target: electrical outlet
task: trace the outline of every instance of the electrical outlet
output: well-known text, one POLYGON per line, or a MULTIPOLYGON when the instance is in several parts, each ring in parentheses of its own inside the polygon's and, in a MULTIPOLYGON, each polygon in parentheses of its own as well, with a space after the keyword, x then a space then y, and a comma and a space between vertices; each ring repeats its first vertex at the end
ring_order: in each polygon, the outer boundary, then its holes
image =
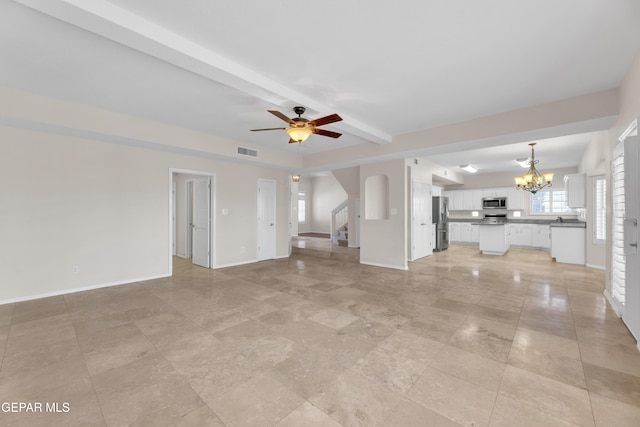
POLYGON ((246 248, 245 246, 241 246, 240 251, 240 253, 244 254, 246 252, 246 248))
POLYGON ((72 273, 79 273, 80 271, 80 270, 79 266, 75 265, 73 266, 72 267, 72 273))

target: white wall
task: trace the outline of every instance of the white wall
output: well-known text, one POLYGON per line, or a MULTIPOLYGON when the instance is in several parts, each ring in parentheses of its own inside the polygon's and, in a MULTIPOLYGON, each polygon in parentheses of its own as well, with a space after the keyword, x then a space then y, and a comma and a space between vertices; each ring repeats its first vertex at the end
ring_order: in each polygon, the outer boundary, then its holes
POLYGON ((586 242, 587 246, 586 255, 586 265, 603 269, 606 267, 606 244, 595 245, 593 242, 593 208, 594 204, 593 181, 594 176, 602 175, 606 177, 607 166, 611 160, 609 156, 609 132, 599 132, 584 152, 579 167, 579 172, 587 175, 586 189, 587 197, 587 208, 585 211, 585 217, 587 225, 586 236, 587 234, 586 242))
POLYGON ((1 216, 0 231, 3 242, 0 253, 3 265, 0 269, 0 302, 4 302, 168 275, 170 271, 170 168, 216 173, 215 265, 253 262, 257 256, 257 178, 277 180, 277 257, 288 256, 288 175, 286 171, 214 160, 54 134, 0 126, 0 152, 5 160, 0 171, 1 216), (222 208, 229 208, 229 216, 219 215, 222 208), (79 267, 79 272, 71 273, 74 266, 79 267))
POLYGON ((360 166, 360 189, 361 205, 366 206, 365 182, 368 177, 383 174, 387 175, 389 183, 389 211, 395 210, 395 215, 390 211, 388 219, 380 220, 367 220, 364 211, 361 215, 361 238, 360 261, 364 264, 383 266, 399 269, 407 269, 406 226, 406 191, 407 185, 404 159, 360 166))
MULTIPOLYGON (((312 210, 313 202, 313 186, 312 177, 302 176, 298 184, 298 192, 304 192, 306 196, 305 207, 306 214, 305 217, 306 218, 304 223, 298 223, 298 233, 313 232, 312 210)), ((296 218, 297 221, 297 215, 296 218)))
POLYGON ((316 176, 311 179, 312 187, 312 196, 310 224, 309 231, 321 233, 330 233, 331 211, 338 205, 347 199, 347 195, 345 191, 337 180, 332 174, 325 176, 316 176))

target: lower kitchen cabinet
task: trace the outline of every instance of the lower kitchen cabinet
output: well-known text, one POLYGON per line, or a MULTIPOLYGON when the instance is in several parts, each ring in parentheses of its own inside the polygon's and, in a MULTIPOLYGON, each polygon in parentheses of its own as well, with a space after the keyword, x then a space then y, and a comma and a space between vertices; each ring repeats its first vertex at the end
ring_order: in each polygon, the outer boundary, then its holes
POLYGON ((533 247, 533 224, 510 224, 507 226, 510 232, 509 238, 510 245, 517 246, 529 247, 533 247))
POLYGON ((449 232, 450 238, 450 242, 457 243, 478 243, 479 239, 479 227, 477 224, 465 223, 450 223, 449 232))
POLYGON ((539 225, 534 225, 533 230, 533 246, 545 249, 549 249, 551 241, 550 234, 550 229, 549 225, 543 225, 537 224, 539 225))
POLYGON ((584 265, 586 261, 586 228, 582 227, 558 226, 551 226, 551 257, 556 259, 557 262, 584 265))

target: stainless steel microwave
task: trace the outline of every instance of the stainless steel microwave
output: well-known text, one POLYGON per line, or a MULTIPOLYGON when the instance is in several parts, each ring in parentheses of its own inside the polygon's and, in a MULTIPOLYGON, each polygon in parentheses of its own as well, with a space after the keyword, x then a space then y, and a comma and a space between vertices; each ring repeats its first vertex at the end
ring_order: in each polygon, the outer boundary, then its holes
POLYGON ((494 198, 484 198, 482 199, 482 203, 483 209, 506 209, 507 205, 507 201, 506 197, 496 197, 494 198))

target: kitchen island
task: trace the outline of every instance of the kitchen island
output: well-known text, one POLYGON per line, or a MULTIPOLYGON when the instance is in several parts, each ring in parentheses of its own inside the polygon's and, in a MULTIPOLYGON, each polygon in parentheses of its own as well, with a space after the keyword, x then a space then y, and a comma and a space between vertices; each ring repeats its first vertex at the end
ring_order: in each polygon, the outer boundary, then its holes
POLYGON ((479 223, 479 248, 482 254, 501 256, 505 254, 509 249, 510 245, 509 240, 509 232, 505 224, 506 223, 479 223))
POLYGON ((560 263, 565 263, 585 265, 586 259, 586 223, 578 221, 576 222, 555 222, 550 224, 551 230, 551 257, 560 263))

